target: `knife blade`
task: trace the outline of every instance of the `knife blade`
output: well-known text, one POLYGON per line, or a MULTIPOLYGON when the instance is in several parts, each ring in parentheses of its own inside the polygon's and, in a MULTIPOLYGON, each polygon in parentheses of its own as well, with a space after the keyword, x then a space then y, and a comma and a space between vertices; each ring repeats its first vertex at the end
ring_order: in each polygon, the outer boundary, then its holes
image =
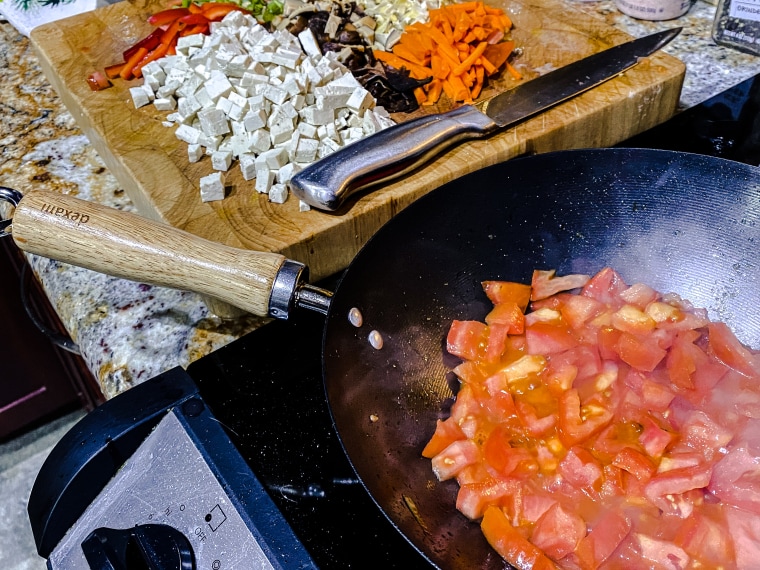
POLYGON ((444 113, 425 116, 395 125, 346 146, 303 169, 290 180, 289 186, 294 195, 311 206, 326 211, 337 211, 349 197, 358 191, 401 176, 461 141, 484 137, 507 128, 593 88, 635 66, 641 59, 658 51, 679 34, 682 28, 676 27, 623 43, 586 57, 531 80, 479 103, 464 105, 444 113))

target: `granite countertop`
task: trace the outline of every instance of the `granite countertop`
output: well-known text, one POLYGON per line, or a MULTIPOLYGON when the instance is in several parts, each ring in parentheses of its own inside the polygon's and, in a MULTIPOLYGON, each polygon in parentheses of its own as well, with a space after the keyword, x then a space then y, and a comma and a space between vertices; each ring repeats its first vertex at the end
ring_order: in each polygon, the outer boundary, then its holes
MULTIPOLYGON (((174 366, 184 366, 262 325, 264 320, 247 316, 232 320, 222 320, 210 313, 198 295, 125 281, 29 254, 30 264, 107 399, 174 366)), ((62 191, 124 210, 134 210, 133 205, 103 163, 43 75, 28 40, 6 22, 0 21, 0 104, 2 108, 2 160, 0 164, 0 185, 23 190, 33 187, 62 191)), ((674 21, 664 22, 639 21, 620 13, 611 0, 569 1, 572 5, 600 16, 608 23, 636 37, 677 25, 685 29, 665 50, 685 63, 687 68, 680 103, 681 110, 692 107, 760 72, 760 58, 717 45, 709 37, 716 6, 700 0, 694 4, 688 14, 674 21)))

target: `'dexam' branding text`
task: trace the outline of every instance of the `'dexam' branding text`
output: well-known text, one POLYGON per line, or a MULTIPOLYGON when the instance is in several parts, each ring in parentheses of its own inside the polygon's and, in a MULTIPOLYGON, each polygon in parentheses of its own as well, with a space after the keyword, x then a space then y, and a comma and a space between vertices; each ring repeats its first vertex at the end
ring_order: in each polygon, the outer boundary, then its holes
POLYGON ((43 203, 40 208, 41 210, 54 216, 63 217, 80 224, 86 224, 89 220, 89 215, 88 215, 61 207, 45 203, 43 203))

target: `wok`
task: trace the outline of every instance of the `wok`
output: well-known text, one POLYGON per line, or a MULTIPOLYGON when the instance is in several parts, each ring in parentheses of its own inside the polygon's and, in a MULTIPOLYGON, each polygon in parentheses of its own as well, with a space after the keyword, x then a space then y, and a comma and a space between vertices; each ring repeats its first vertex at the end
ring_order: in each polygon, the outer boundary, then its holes
MULTIPOLYGON (((760 170, 718 158, 665 151, 634 149, 602 149, 559 152, 517 159, 478 171, 435 190, 398 214, 367 243, 347 270, 329 304, 323 340, 323 368, 326 392, 336 429, 353 467, 377 504, 406 538, 433 564, 443 568, 502 568, 507 566, 487 545, 478 527, 454 511, 456 483, 438 483, 420 451, 432 433, 436 418, 445 417, 457 387, 450 371, 457 362, 445 352, 445 336, 452 319, 483 319, 490 305, 479 283, 487 278, 529 282, 533 269, 555 269, 560 273, 593 273, 606 266, 614 267, 628 283, 642 281, 663 292, 674 292, 709 310, 711 318, 726 321, 744 343, 760 347, 759 281, 760 277, 760 170), (348 320, 351 309, 358 309, 364 318, 360 327, 348 320), (368 340, 373 330, 384 340, 380 350, 368 340)), ((234 252, 230 259, 196 262, 191 247, 176 251, 164 260, 160 276, 153 270, 140 270, 145 256, 161 255, 167 237, 183 245, 191 237, 157 226, 164 237, 144 243, 145 231, 112 238, 113 228, 100 229, 90 238, 113 241, 98 248, 98 259, 117 247, 120 253, 105 263, 69 253, 73 246, 53 248, 55 240, 38 245, 53 215, 39 216, 39 200, 26 208, 23 199, 13 219, 13 235, 21 247, 35 253, 48 254, 94 268, 119 275, 166 284, 210 292, 197 273, 223 271, 216 281, 229 284, 215 292, 231 303, 240 271, 220 269, 220 264, 238 260, 246 266, 250 252, 234 252)), ((59 216, 66 242, 103 213, 96 207, 83 225, 59 216)), ((246 269, 253 283, 244 293, 256 299, 255 307, 266 306, 258 299, 264 279, 246 269)), ((265 266, 282 263, 268 254, 265 266)), ((125 218, 127 230, 138 222, 125 218)), ((92 245, 83 249, 93 256, 92 245)))

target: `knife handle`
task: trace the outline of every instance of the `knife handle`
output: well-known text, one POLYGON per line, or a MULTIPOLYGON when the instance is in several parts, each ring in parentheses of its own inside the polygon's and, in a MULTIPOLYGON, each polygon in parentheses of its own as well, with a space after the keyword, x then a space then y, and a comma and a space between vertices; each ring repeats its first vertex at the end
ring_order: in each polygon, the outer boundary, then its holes
POLYGON ((471 105, 465 105, 442 114, 428 115, 392 126, 340 149, 300 171, 290 181, 290 188, 299 199, 318 209, 330 211, 336 211, 349 196, 364 188, 402 175, 449 147, 462 140, 482 137, 496 130, 498 126, 486 115, 471 105))
POLYGON ((172 288, 192 291, 222 300, 234 306, 259 316, 269 316, 271 294, 281 268, 287 261, 283 255, 237 249, 204 239, 168 225, 133 214, 57 193, 35 190, 24 195, 13 213, 11 230, 15 242, 21 250, 122 278, 172 288))

